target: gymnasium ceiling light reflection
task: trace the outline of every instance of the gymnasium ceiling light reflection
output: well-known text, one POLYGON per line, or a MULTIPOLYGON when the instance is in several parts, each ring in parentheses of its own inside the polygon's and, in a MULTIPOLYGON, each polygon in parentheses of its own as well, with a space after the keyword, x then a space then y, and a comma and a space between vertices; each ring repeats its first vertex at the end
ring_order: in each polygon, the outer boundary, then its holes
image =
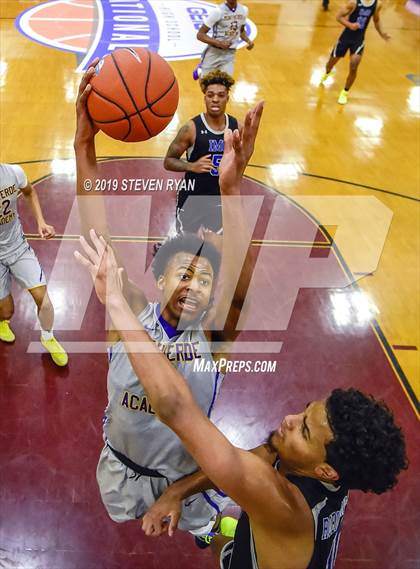
POLYGON ((165 130, 170 131, 178 131, 180 123, 180 120, 177 112, 176 112, 173 117, 171 121, 168 125, 165 130))
POLYGON ((332 314, 336 324, 340 327, 344 327, 350 324, 362 326, 368 324, 379 313, 379 309, 374 303, 368 294, 360 290, 345 291, 337 290, 330 293, 330 298, 332 305, 332 314))
POLYGON ((275 181, 295 180, 298 179, 299 175, 302 170, 301 164, 297 162, 284 162, 270 165, 270 172, 275 181))
POLYGON ((373 139, 377 139, 380 137, 382 130, 384 124, 382 119, 378 117, 360 117, 355 120, 355 126, 359 129, 363 136, 368 137, 373 139))
MULTIPOLYGON (((310 82, 314 87, 318 87, 320 86, 320 82, 322 77, 325 72, 325 67, 317 67, 315 68, 314 68, 311 75, 310 82)), ((328 79, 324 82, 323 86, 330 86, 334 81, 333 74, 328 77, 328 79)))
POLYGON ((6 84, 6 80, 8 68, 8 63, 5 61, 4 60, 0 60, 0 88, 4 87, 6 84))
POLYGON ((410 93, 408 98, 407 101, 409 109, 412 112, 418 114, 420 113, 420 86, 415 86, 410 89, 410 93))
POLYGON ((74 103, 77 97, 80 79, 80 78, 81 77, 77 76, 69 79, 64 83, 65 99, 66 103, 74 103))
MULTIPOLYGON (((68 295, 66 289, 65 282, 61 282, 60 284, 57 283, 50 292, 50 287, 49 290, 54 308, 55 315, 57 322, 65 323, 66 310, 67 312, 69 308, 68 301, 68 295)), ((62 329, 65 329, 62 324, 62 329)), ((57 323, 57 328, 59 328, 58 325, 57 323)))
POLYGON ((74 159, 53 159, 51 163, 51 170, 53 174, 62 174, 75 175, 76 171, 76 165, 74 159))
POLYGON ((257 96, 259 89, 258 85, 245 81, 239 81, 235 83, 232 92, 232 98, 235 102, 242 103, 252 103, 256 102, 257 96))

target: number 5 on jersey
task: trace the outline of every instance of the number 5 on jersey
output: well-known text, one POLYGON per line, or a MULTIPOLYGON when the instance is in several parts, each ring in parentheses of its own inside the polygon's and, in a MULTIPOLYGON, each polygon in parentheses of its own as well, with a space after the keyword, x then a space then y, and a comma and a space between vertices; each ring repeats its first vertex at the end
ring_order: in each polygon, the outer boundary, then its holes
POLYGON ((214 176, 218 176, 219 174, 219 166, 223 156, 223 154, 213 154, 212 157, 212 163, 214 167, 210 172, 211 175, 214 176))

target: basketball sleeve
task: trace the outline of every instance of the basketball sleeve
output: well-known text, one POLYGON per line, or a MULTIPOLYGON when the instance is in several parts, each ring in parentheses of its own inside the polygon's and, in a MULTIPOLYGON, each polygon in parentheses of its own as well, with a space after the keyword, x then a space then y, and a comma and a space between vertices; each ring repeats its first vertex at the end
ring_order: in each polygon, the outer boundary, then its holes
POLYGON ((210 11, 207 17, 204 21, 204 25, 211 29, 221 18, 222 16, 220 8, 214 8, 216 9, 210 11))
POLYGON ((28 181, 26 175, 24 171, 20 166, 14 165, 10 165, 11 168, 14 174, 19 188, 24 188, 28 185, 28 181))

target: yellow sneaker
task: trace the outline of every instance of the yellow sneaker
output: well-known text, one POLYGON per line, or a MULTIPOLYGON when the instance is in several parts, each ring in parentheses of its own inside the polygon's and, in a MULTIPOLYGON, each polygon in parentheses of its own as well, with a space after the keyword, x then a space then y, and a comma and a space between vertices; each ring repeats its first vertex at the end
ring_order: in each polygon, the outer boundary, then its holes
POLYGON ((195 543, 200 549, 204 549, 211 545, 211 543, 216 535, 222 535, 226 537, 232 538, 234 537, 238 521, 237 519, 230 517, 226 516, 221 518, 220 523, 217 528, 213 530, 207 534, 202 536, 195 536, 195 543))
POLYGON ((348 100, 348 93, 347 91, 343 89, 340 93, 338 100, 339 105, 343 105, 347 104, 348 100))
POLYGON ((56 365, 62 367, 67 365, 68 361, 68 356, 64 349, 56 339, 53 337, 48 340, 43 340, 41 337, 41 342, 42 344, 50 354, 52 359, 56 365))
POLYGON ((326 71, 322 76, 320 80, 320 85, 323 85, 326 81, 331 75, 331 72, 327 73, 326 71))
POLYGON ((236 528, 238 524, 238 520, 234 518, 227 516, 223 517, 222 518, 220 524, 220 534, 226 537, 230 537, 233 538, 235 534, 236 528))
POLYGON ((0 321, 0 340, 4 342, 11 343, 15 341, 15 336, 9 325, 9 321, 7 320, 4 320, 0 321))

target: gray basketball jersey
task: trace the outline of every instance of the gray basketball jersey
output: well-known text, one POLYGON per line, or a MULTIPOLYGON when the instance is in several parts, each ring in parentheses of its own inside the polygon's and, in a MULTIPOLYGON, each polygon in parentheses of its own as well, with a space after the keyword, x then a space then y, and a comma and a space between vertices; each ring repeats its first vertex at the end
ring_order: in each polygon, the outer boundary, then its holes
POLYGON ((248 12, 248 8, 238 3, 235 10, 230 9, 225 2, 210 12, 204 23, 208 28, 212 29, 213 38, 223 41, 232 40, 231 48, 236 48, 240 42, 240 33, 241 27, 245 25, 248 12))
POLYGON ((20 189, 27 185, 27 179, 25 174, 21 167, 14 165, 0 163, 0 260, 4 260, 20 254, 27 246, 17 209, 17 199, 20 189))
MULTIPOLYGON (((105 412, 104 425, 104 434, 110 446, 137 464, 147 468, 156 470, 172 482, 196 470, 197 466, 175 433, 161 422, 156 415, 144 390, 132 367, 122 342, 118 342, 109 349, 109 369, 107 382, 108 392, 108 404, 105 412)), ((159 319, 159 304, 150 302, 138 318, 149 335, 188 382, 196 401, 205 414, 209 416, 222 380, 222 375, 215 371, 194 372, 194 360, 201 359, 213 362, 209 344, 201 327, 196 330, 187 329, 171 340, 167 334, 159 319)))

